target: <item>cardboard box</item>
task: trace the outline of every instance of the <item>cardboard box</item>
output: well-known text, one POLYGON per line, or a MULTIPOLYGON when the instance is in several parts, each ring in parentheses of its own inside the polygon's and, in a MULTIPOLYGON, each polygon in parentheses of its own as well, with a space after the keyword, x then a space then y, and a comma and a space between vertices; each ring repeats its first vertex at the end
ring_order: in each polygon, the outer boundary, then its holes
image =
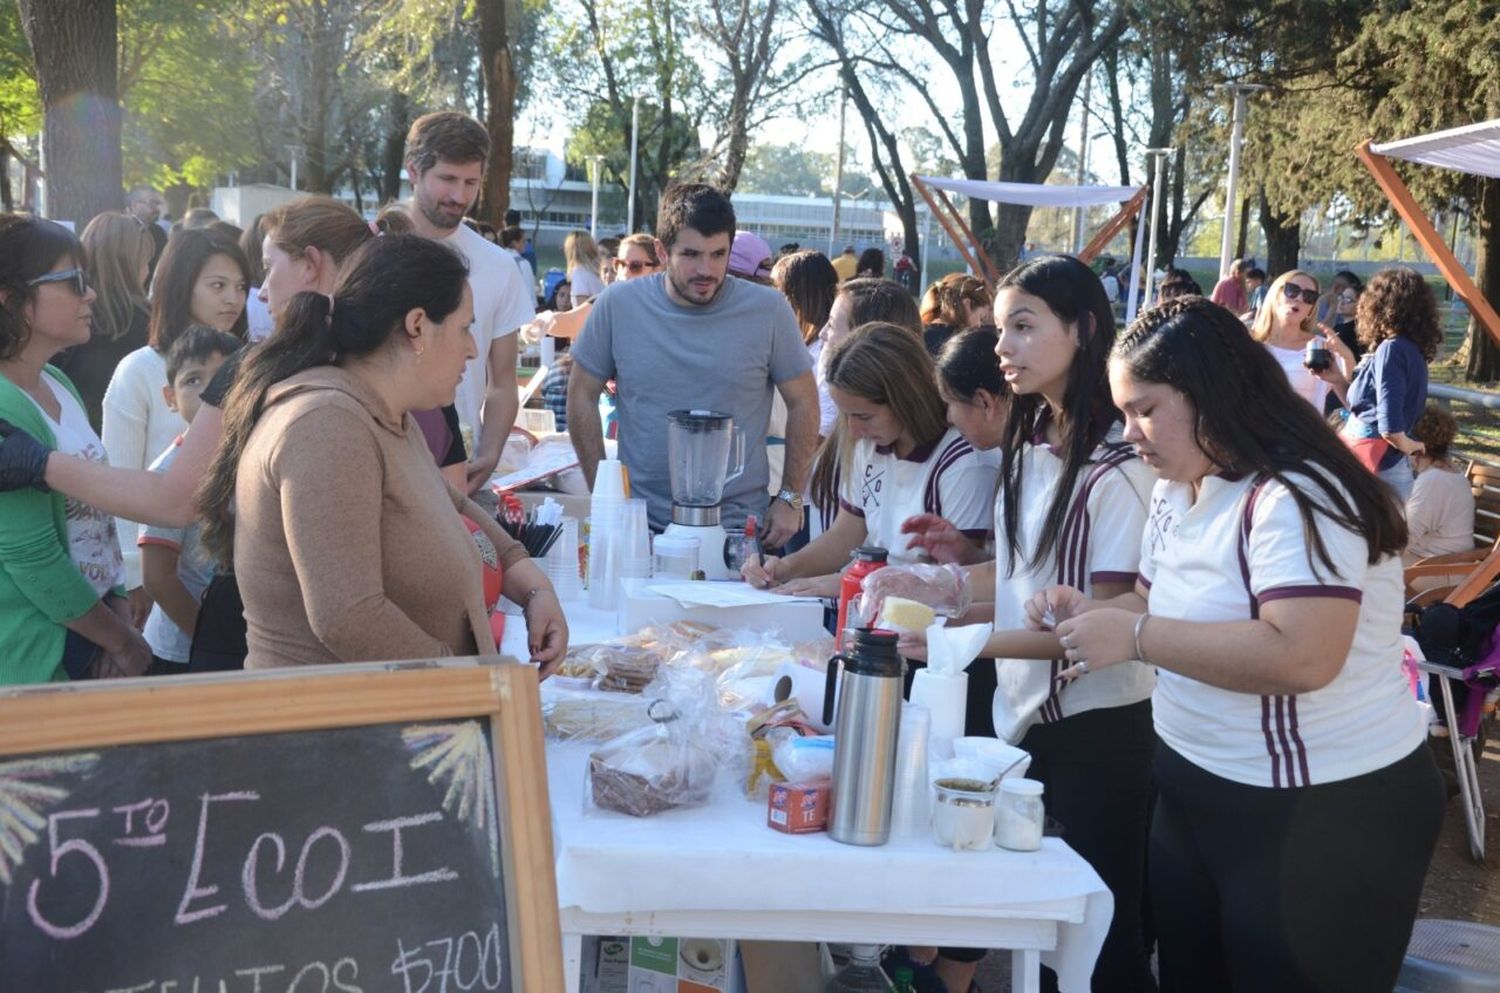
POLYGON ((745 993, 743 973, 739 960, 737 942, 723 939, 634 937, 630 941, 630 957, 627 993, 745 993))
POLYGON ((823 624, 824 608, 819 601, 798 601, 750 606, 685 608, 671 598, 646 591, 651 579, 623 579, 619 610, 619 632, 629 634, 648 626, 666 624, 679 620, 697 621, 723 628, 747 628, 768 632, 779 631, 782 637, 794 643, 826 636, 823 624))
POLYGON ((795 834, 816 832, 826 830, 828 821, 831 783, 825 780, 808 783, 773 783, 769 788, 767 825, 778 831, 795 834))
POLYGON ((625 937, 597 936, 585 936, 582 945, 581 980, 580 987, 581 993, 629 993, 628 982, 630 939, 625 937))

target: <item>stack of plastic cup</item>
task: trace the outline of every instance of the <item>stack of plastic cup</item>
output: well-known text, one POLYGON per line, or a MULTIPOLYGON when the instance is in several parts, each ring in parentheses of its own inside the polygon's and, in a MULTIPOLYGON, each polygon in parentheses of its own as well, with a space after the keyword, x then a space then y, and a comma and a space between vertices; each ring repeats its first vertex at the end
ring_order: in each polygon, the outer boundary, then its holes
POLYGON ((583 590, 579 567, 578 544, 578 520, 571 517, 563 517, 561 521, 562 532, 542 562, 548 577, 562 602, 573 602, 581 597, 583 590))
POLYGON ((928 743, 931 726, 931 715, 926 707, 909 703, 902 706, 895 765, 891 828, 892 837, 903 839, 927 835, 930 810, 930 787, 928 771, 928 743))
POLYGON ((621 578, 651 578, 652 566, 647 500, 642 499, 629 499, 624 503, 621 534, 623 544, 621 578))
POLYGON ((588 579, 589 606, 602 610, 615 610, 618 602, 618 590, 627 549, 623 531, 626 503, 623 467, 618 460, 606 459, 599 462, 591 503, 588 579))

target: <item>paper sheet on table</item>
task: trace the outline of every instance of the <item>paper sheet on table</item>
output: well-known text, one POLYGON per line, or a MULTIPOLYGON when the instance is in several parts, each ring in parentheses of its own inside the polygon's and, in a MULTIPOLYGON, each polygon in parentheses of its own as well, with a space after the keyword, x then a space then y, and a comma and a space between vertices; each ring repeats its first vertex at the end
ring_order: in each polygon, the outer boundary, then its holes
POLYGON ((712 607, 733 607, 771 605, 793 602, 818 601, 817 597, 790 596, 756 589, 742 583, 689 581, 652 583, 643 587, 646 592, 670 598, 685 608, 701 606, 712 607))
POLYGON ((490 481, 491 488, 497 492, 519 489, 529 484, 577 466, 579 461, 574 449, 564 440, 543 442, 531 452, 528 463, 522 468, 504 475, 496 474, 490 481))

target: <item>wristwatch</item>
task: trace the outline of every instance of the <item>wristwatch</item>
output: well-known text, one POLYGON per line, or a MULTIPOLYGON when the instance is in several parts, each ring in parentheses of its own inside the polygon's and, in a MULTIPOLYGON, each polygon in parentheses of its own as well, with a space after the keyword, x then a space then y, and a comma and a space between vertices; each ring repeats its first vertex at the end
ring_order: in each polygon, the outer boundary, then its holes
POLYGON ((790 506, 794 511, 801 512, 803 508, 803 497, 801 493, 793 489, 784 487, 777 492, 774 499, 780 500, 790 506))

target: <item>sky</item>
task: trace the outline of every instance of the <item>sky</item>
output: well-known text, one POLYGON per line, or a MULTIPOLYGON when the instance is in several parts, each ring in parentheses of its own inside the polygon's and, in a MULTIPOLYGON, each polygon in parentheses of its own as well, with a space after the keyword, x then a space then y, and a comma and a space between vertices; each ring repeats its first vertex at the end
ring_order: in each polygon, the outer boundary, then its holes
MULTIPOLYGON (((828 91, 821 110, 807 117, 784 116, 769 122, 752 136, 752 144, 791 145, 830 155, 838 148, 838 91, 833 72, 827 71, 814 79, 828 91)), ((1031 72, 1024 51, 1010 19, 1002 18, 991 25, 991 54, 998 79, 1026 80, 1031 72)), ((560 154, 565 133, 555 129, 554 102, 543 98, 523 114, 517 131, 518 141, 550 147, 560 154), (542 108, 547 108, 545 126, 538 121, 542 108)), ((956 117, 962 104, 957 84, 948 68, 940 63, 931 71, 929 90, 937 106, 956 117)), ((847 160, 870 172, 869 142, 856 108, 850 103, 846 121, 847 160)), ((1098 182, 1114 184, 1120 180, 1111 142, 1095 138, 1090 146, 1089 167, 1098 182)), ((897 130, 929 123, 931 114, 924 101, 913 97, 898 101, 892 108, 897 130)), ((1031 90, 1022 82, 1002 91, 1002 100, 1009 115, 1023 115, 1031 90)), ((1099 119, 1108 111, 1103 89, 1095 88, 1092 102, 1096 116, 1091 115, 1092 135, 1100 133, 1099 119)), ((1066 138, 1069 148, 1076 148, 1080 131, 1077 100, 1066 138)), ((996 142, 995 132, 986 120, 986 146, 996 142)), ((913 60, 922 59, 922 46, 913 46, 913 60)), ((1143 174, 1143 161, 1132 170, 1143 174)))

